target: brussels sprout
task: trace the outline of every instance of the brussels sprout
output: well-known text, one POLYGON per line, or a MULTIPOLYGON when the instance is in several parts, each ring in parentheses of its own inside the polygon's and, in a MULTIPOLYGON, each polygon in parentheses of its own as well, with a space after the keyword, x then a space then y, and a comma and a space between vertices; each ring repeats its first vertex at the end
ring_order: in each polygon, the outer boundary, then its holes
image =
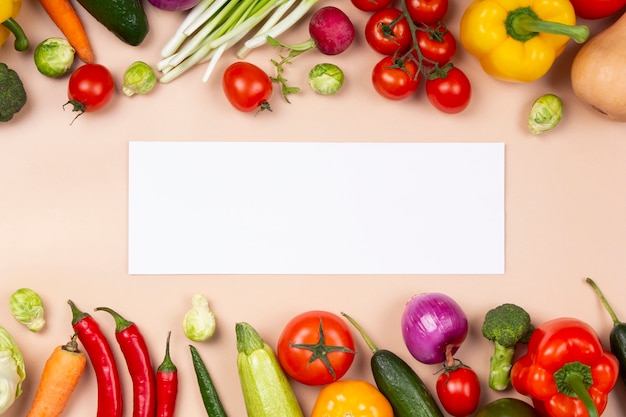
POLYGON ((10 297, 10 307, 13 317, 19 322, 28 328, 31 332, 37 332, 42 329, 45 324, 43 301, 37 293, 31 289, 27 288, 21 288, 14 292, 10 297))
POLYGON ((538 135, 554 128, 561 120, 563 112, 563 104, 561 99, 557 96, 553 94, 545 94, 535 100, 532 106, 528 120, 528 128, 533 135, 538 135))
POLYGON ((151 66, 141 61, 136 61, 128 67, 124 74, 122 90, 123 94, 130 97, 135 94, 146 94, 154 88, 157 80, 155 73, 151 66))
POLYGON ((22 383, 26 377, 24 360, 21 352, 17 344, 11 335, 0 325, 0 414, 4 413, 22 393, 22 383))
POLYGON ((322 63, 313 67, 309 73, 308 79, 309 85, 313 91, 323 95, 330 95, 334 94, 342 87, 344 80, 344 73, 338 66, 328 63, 322 63))
POLYGON ((184 333, 190 340, 198 342, 204 341, 208 339, 214 334, 216 327, 215 315, 210 311, 207 298, 203 295, 199 294, 194 294, 191 299, 192 307, 185 315, 183 319, 183 329, 184 333))
POLYGON ((75 50, 67 40, 62 38, 54 37, 45 40, 38 44, 34 52, 34 59, 36 67, 40 73, 53 78, 59 77, 67 73, 71 68, 73 64, 75 55, 75 50))

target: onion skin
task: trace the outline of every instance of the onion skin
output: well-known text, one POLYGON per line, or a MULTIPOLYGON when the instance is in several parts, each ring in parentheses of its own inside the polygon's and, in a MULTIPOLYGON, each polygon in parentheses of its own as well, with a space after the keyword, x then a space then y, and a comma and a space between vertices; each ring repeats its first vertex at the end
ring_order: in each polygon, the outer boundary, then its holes
POLYGON ((169 11, 182 11, 187 10, 192 8, 198 4, 200 0, 148 0, 150 4, 154 6, 159 9, 169 11))
POLYGON ((401 324, 403 339, 411 355, 420 362, 427 364, 443 363, 448 359, 447 355, 454 355, 468 334, 468 319, 461 307, 449 296, 439 293, 423 293, 411 297, 407 303, 401 319, 401 324))

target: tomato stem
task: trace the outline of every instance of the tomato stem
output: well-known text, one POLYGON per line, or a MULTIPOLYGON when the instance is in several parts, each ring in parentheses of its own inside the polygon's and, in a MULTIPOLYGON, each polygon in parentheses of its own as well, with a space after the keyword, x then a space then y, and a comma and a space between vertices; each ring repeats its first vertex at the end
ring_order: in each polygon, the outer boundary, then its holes
POLYGON ((310 350, 312 354, 308 362, 310 364, 319 359, 324 364, 335 381, 337 379, 336 374, 328 358, 328 354, 334 352, 341 352, 355 354, 355 351, 344 346, 339 346, 327 345, 325 342, 322 319, 320 317, 319 330, 319 338, 317 343, 313 344, 298 344, 292 343, 289 345, 293 348, 310 350))

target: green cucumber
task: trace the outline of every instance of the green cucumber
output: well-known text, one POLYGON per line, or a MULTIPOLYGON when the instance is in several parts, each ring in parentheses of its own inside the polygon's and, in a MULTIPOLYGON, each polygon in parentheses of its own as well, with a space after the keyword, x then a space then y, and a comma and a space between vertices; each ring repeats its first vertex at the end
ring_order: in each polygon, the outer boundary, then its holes
POLYGON ((415 416, 426 417, 443 417, 443 414, 432 394, 418 375, 407 363, 394 353, 388 350, 378 349, 359 324, 347 314, 341 313, 359 332, 372 352, 371 365, 374 380, 378 388, 389 401, 393 407, 395 417, 411 417, 415 416))
POLYGON ((237 348, 238 352, 237 359, 238 372, 248 417, 303 417, 303 412, 287 377, 282 369, 274 352, 270 346, 266 344, 254 328, 246 323, 236 323, 237 348))
POLYGON ((144 39, 149 31, 149 26, 147 17, 141 0, 78 0, 82 7, 94 17, 99 22, 120 39, 131 46, 138 46, 144 39))
POLYGON ((207 369, 197 350, 194 346, 189 345, 191 353, 194 370, 196 374, 198 384, 205 409, 209 417, 227 417, 225 410, 207 369))

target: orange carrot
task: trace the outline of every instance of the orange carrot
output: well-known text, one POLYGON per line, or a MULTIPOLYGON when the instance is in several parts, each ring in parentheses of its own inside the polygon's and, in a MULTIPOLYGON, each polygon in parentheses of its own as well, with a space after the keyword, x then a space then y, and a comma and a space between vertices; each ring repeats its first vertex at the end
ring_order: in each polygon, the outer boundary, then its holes
POLYGON ((86 32, 78 14, 69 0, 40 0, 41 4, 51 19, 61 31, 75 50, 78 57, 85 63, 94 63, 94 53, 86 32))
POLYGON ((86 364, 86 358, 85 354, 78 350, 75 334, 68 343, 55 349, 45 364, 41 379, 30 409, 26 417, 58 417, 63 411, 83 372, 86 364))

